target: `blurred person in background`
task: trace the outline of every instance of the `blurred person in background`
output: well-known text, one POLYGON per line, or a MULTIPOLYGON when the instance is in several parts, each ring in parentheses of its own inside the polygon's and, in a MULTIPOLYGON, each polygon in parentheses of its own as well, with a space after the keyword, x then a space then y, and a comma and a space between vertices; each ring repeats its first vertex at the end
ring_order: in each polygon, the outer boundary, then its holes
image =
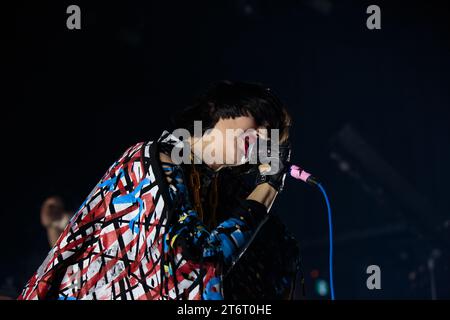
POLYGON ((40 217, 41 221, 41 225, 46 229, 47 233, 48 240, 50 247, 53 247, 61 234, 64 230, 73 214, 73 212, 67 211, 62 198, 58 196, 51 196, 44 201, 41 208, 40 217))
MULTIPOLYGON (((59 237, 66 227, 73 214, 71 211, 66 209, 65 204, 62 197, 54 195, 45 199, 41 206, 40 213, 40 220, 42 227, 44 227, 50 248, 54 246, 59 237)), ((10 300, 17 294, 18 288, 16 287, 18 280, 14 276, 10 275, 3 279, 0 286, 0 300, 10 300)), ((35 249, 36 255, 32 255, 28 257, 29 261, 29 265, 40 263, 42 258, 37 257, 42 250, 43 249, 37 248, 35 243, 35 249)), ((40 241, 36 242, 40 244, 40 241)))

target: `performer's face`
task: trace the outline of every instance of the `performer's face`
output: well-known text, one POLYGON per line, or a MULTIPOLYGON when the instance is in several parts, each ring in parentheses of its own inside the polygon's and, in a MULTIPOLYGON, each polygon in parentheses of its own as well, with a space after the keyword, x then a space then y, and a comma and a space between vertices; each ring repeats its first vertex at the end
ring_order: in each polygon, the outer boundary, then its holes
POLYGON ((220 119, 216 124, 212 133, 206 133, 203 137, 203 159, 210 167, 216 170, 226 166, 235 166, 244 164, 248 158, 249 146, 255 143, 258 136, 265 138, 265 133, 259 129, 265 129, 262 127, 258 127, 253 117, 249 116, 240 116, 240 117, 225 119, 220 119), (208 155, 212 155, 212 159, 208 159, 208 155), (221 138, 217 139, 218 134, 221 138))

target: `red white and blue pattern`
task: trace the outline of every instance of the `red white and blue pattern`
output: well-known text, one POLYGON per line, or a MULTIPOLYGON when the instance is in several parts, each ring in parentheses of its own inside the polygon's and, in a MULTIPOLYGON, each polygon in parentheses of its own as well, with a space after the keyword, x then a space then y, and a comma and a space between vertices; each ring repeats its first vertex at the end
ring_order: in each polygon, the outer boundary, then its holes
POLYGON ((253 215, 252 209, 236 211, 243 213, 223 222, 211 233, 204 227, 188 204, 182 202, 182 207, 175 206, 174 196, 183 196, 184 185, 168 184, 156 156, 158 141, 137 144, 128 149, 109 169, 84 202, 42 264, 26 285, 18 299, 48 299, 79 300, 83 299, 110 300, 122 299, 147 300, 186 299, 190 300, 211 299, 223 299, 223 274, 224 266, 231 264, 237 259, 240 248, 245 244, 264 217, 261 213, 253 215), (187 255, 187 248, 200 248, 200 258, 193 258, 192 252, 187 255), (175 216, 173 221, 169 212, 175 216))
POLYGON ((27 284, 19 299, 43 299, 47 298, 68 299, 201 299, 200 285, 193 282, 201 275, 201 282, 207 283, 216 276, 216 267, 212 265, 203 265, 203 273, 199 266, 185 261, 171 261, 179 263, 176 274, 170 275, 171 263, 161 263, 168 256, 163 251, 163 242, 166 231, 167 218, 163 216, 166 206, 150 162, 150 144, 139 143, 127 150, 117 162, 110 168, 85 201, 35 274, 27 284))

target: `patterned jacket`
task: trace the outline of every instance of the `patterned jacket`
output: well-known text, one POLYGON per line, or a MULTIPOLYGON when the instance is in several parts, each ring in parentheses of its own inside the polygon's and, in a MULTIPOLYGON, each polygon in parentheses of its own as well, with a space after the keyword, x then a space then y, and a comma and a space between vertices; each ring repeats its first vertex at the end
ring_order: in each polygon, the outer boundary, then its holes
POLYGON ((235 264, 243 250, 268 216, 266 209, 262 204, 251 200, 240 200, 238 206, 230 212, 230 216, 213 230, 207 230, 190 204, 188 194, 183 175, 178 166, 167 169, 174 179, 169 184, 160 163, 158 147, 160 143, 175 143, 179 140, 166 131, 155 141, 136 144, 127 150, 109 169, 92 191, 76 213, 42 264, 26 285, 18 299, 58 299, 67 300, 90 299, 108 300, 115 299, 160 299, 218 300, 223 299, 223 277, 229 267, 235 264))

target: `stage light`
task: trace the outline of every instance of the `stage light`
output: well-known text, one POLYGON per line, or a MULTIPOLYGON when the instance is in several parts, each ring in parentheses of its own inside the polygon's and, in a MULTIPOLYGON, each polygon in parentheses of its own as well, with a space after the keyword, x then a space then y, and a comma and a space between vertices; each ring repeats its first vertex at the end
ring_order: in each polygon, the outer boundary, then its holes
POLYGON ((323 297, 328 295, 329 293, 329 287, 328 283, 324 280, 322 279, 318 279, 315 283, 315 290, 318 295, 323 297))

